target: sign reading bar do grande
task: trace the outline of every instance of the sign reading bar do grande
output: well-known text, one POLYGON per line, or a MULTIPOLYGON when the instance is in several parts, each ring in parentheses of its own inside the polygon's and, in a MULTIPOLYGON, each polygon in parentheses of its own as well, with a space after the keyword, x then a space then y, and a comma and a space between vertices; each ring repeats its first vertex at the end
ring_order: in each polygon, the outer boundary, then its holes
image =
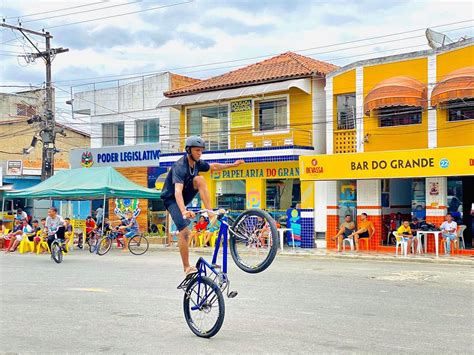
POLYGON ((98 148, 75 149, 70 152, 70 160, 71 168, 111 166, 114 167, 127 167, 150 166, 159 166, 160 147, 159 144, 148 144, 146 145, 124 146, 118 146, 98 148))
POLYGON ((306 156, 300 157, 299 161, 301 176, 301 180, 333 180, 356 179, 397 178, 447 176, 459 176, 474 175, 474 146, 462 147, 428 149, 397 151, 373 152, 345 154, 306 156))

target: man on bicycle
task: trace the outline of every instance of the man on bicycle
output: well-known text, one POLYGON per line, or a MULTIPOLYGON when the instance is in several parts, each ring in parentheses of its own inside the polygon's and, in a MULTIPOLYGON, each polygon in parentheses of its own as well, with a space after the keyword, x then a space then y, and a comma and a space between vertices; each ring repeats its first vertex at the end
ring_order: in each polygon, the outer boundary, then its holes
POLYGON ((127 251, 128 241, 128 239, 133 237, 134 236, 138 233, 139 233, 139 225, 136 219, 133 215, 133 211, 127 211, 126 214, 127 217, 125 221, 122 220, 122 226, 119 226, 119 230, 124 234, 124 243, 123 252, 127 251))
POLYGON ((190 136, 185 143, 185 148, 186 154, 175 163, 170 170, 166 178, 162 191, 161 197, 164 201, 164 204, 170 215, 178 230, 178 244, 185 273, 189 274, 197 271, 195 267, 190 266, 189 261, 189 253, 188 240, 190 233, 188 226, 190 222, 189 219, 194 218, 195 214, 191 211, 187 211, 186 207, 193 199, 198 192, 203 203, 206 209, 211 210, 210 195, 209 190, 205 180, 202 176, 199 176, 199 172, 216 171, 221 171, 229 168, 236 167, 244 163, 244 160, 238 160, 231 164, 222 164, 216 163, 210 164, 200 159, 205 148, 205 142, 201 137, 195 136, 190 136))
POLYGON ((46 219, 46 223, 45 227, 47 231, 48 238, 47 243, 51 251, 51 245, 55 238, 56 237, 62 241, 60 242, 64 242, 65 238, 65 231, 66 223, 61 216, 57 214, 57 207, 51 207, 48 211, 48 216, 46 219))

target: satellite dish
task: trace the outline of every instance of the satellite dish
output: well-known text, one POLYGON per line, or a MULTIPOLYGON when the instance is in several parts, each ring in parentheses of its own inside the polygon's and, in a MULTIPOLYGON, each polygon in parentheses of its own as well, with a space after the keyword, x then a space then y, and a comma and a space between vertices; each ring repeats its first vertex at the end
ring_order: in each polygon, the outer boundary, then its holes
POLYGON ((429 28, 427 28, 425 32, 426 37, 428 41, 429 46, 433 49, 436 49, 443 46, 447 44, 454 43, 449 37, 444 34, 435 31, 429 28))

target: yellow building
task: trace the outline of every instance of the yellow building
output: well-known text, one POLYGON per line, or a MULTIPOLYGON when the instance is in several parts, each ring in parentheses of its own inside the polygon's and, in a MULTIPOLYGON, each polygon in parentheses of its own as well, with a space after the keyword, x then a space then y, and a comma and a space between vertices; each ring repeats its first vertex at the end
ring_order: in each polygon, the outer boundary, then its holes
POLYGON ((328 247, 335 247, 331 238, 347 213, 356 221, 364 211, 374 223, 376 232, 368 244, 374 250, 389 243, 396 213, 400 213, 402 219, 418 218, 439 225, 449 211, 459 223, 468 226, 465 234, 466 244, 471 245, 471 206, 474 201, 474 55, 473 39, 468 39, 436 49, 355 62, 330 73, 326 78, 327 134, 327 156, 300 157, 300 167, 303 181, 315 181, 316 200, 325 202, 316 206, 316 231, 326 231, 328 247))
MULTIPOLYGON (((163 100, 158 107, 174 107, 181 111, 181 145, 189 135, 200 135, 205 139, 207 146, 203 159, 210 162, 232 162, 237 159, 244 159, 246 164, 237 168, 206 176, 213 198, 213 205, 239 211, 248 208, 264 208, 272 212, 277 219, 286 214, 286 210, 291 207, 301 207, 301 218, 313 220, 313 183, 300 183, 299 177, 298 158, 303 155, 325 153, 325 76, 338 67, 334 65, 289 52, 264 61, 166 93, 167 99, 163 100)), ((170 167, 182 154, 160 154, 160 166, 170 167)), ((313 226, 305 229, 302 239, 302 247, 313 247, 313 226)), ((195 206, 200 204, 196 199, 195 206)))

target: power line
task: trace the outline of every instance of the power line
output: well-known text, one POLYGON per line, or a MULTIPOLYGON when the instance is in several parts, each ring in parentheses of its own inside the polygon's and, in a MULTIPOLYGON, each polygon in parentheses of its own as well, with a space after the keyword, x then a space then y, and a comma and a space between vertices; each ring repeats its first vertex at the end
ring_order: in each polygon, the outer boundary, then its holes
MULTIPOLYGON (((269 54, 243 58, 231 60, 214 62, 203 64, 181 67, 169 68, 158 71, 152 71, 131 73, 119 75, 98 76, 80 79, 60 80, 54 82, 56 83, 90 80, 104 78, 116 78, 123 77, 125 78, 138 75, 148 75, 181 70, 223 64, 239 62, 264 58, 277 55, 282 53, 272 53, 274 54, 269 54)), ((417 29, 371 37, 337 43, 321 46, 302 49, 294 50, 292 51, 297 53, 318 49, 320 49, 361 42, 376 39, 390 37, 424 30, 427 28, 420 28, 422 29, 417 29)), ((471 20, 466 20, 433 26, 430 28, 435 28, 442 27, 469 22, 473 22, 474 20, 470 19, 471 20)), ((445 32, 455 31, 459 29, 452 29, 445 32)), ((422 38, 424 35, 420 35, 422 38)), ((466 28, 473 27, 470 26, 466 28)), ((221 67, 217 69, 223 68, 221 67)))
POLYGON ((90 22, 113 18, 134 14, 140 13, 166 8, 182 5, 190 3, 196 1, 194 0, 187 0, 187 1, 165 5, 158 6, 149 8, 120 14, 107 16, 93 19, 80 21, 53 26, 45 27, 49 30, 55 28, 68 26, 73 25, 90 22))
POLYGON ((29 17, 39 15, 50 13, 63 11, 90 6, 96 5, 99 4, 104 3, 104 1, 101 1, 97 2, 88 4, 80 5, 64 8, 52 10, 41 12, 24 15, 12 16, 8 17, 4 17, 2 18, 6 20, 11 19, 16 19, 29 17))
POLYGON ((43 18, 30 20, 26 21, 22 21, 22 23, 27 23, 40 21, 61 17, 65 17, 67 16, 79 14, 91 12, 112 8, 126 6, 141 2, 143 1, 141 0, 137 0, 135 1, 127 2, 122 4, 118 4, 112 5, 107 6, 94 9, 86 10, 75 12, 59 15, 52 16, 43 18))

